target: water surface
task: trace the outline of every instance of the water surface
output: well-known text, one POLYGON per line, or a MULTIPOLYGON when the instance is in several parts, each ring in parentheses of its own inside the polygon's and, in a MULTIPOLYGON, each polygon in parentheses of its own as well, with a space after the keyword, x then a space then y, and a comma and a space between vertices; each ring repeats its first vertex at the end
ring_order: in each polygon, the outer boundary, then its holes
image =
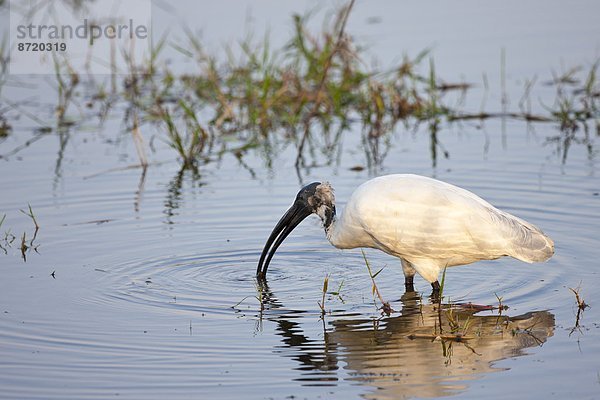
MULTIPOLYGON (((432 155, 428 126, 411 130, 399 125, 378 164, 364 154, 358 125, 345 136, 340 161, 295 171, 293 145, 271 156, 250 151, 241 163, 231 153, 200 168, 199 176, 181 171, 173 152, 157 137, 150 169, 127 168, 137 162, 134 147, 117 111, 104 125, 93 119, 75 129, 40 136, 36 143, 10 154, 37 134, 35 123, 25 117, 11 121, 14 133, 0 143, 1 184, 0 213, 8 215, 0 231, 33 235, 33 222, 18 210, 31 204, 41 227, 36 237, 37 251, 29 250, 24 262, 17 241, 0 256, 0 399, 167 398, 432 398, 457 395, 461 398, 595 398, 600 390, 600 350, 598 277, 600 206, 597 147, 573 142, 564 161, 564 148, 547 140, 562 134, 556 125, 495 120, 442 126, 437 137, 450 156, 432 155), (440 318, 426 282, 417 278, 415 294, 405 294, 399 261, 373 250, 365 252, 374 268, 387 267, 376 279, 381 292, 396 312, 382 317, 360 250, 337 251, 326 242, 317 217, 307 218, 279 250, 270 267, 268 286, 256 285, 254 274, 262 246, 279 217, 290 204, 302 181, 328 180, 334 185, 341 208, 354 188, 374 175, 399 172, 416 173, 441 179, 473 191, 500 208, 536 224, 556 241, 556 255, 546 264, 529 265, 510 258, 448 270, 445 293, 455 306, 453 314, 474 338, 462 342, 413 338, 437 331, 440 318), (588 307, 576 328, 576 303, 570 288, 580 286, 588 307), (499 315, 498 309, 475 312, 459 304, 498 305, 498 296, 508 308, 499 315), (323 280, 328 273, 330 291, 340 291, 326 296, 324 318, 319 310, 323 280)), ((32 88, 8 87, 2 96, 37 97, 36 113, 52 122, 55 93, 49 77, 30 80, 32 88)), ((580 63, 593 56, 587 46, 576 42, 568 54, 576 54, 580 63)), ((545 61, 518 58, 528 71, 551 68, 545 61)), ((591 27, 574 22, 566 27, 571 35, 586 35, 591 27)), ((522 94, 518 79, 509 79, 509 95, 515 100, 522 94)), ((549 43, 562 36, 562 30, 548 29, 543 39, 549 43)), ((378 30, 395 29, 392 16, 385 15, 378 30)), ((444 55, 460 46, 439 44, 444 55)), ((546 58, 561 58, 555 49, 547 49, 546 58)), ((401 55, 390 43, 382 53, 401 55)), ((362 10, 357 19, 364 20, 372 14, 362 10)), ((579 11, 583 21, 592 12, 579 11)), ((477 105, 484 93, 475 91, 477 105)), ((461 74, 460 63, 450 73, 461 74)), ((467 21, 477 20, 477 16, 465 15, 467 21)), ((479 41, 474 48, 491 46, 479 41)), ((440 314, 447 325, 448 313, 440 314)), ((158 133, 148 129, 147 138, 158 133)))

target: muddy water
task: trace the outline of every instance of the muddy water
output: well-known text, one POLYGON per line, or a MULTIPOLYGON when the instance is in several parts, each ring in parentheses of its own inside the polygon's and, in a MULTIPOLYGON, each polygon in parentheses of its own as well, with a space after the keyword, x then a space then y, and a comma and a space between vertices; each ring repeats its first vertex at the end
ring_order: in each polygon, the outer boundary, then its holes
MULTIPOLYGON (((200 398, 366 398, 371 399, 430 398, 454 395, 466 398, 596 398, 600 392, 600 298, 598 294, 600 205, 597 148, 573 142, 563 163, 563 148, 546 140, 561 134, 557 127, 499 120, 442 127, 437 137, 450 157, 432 156, 429 130, 424 126, 414 131, 398 127, 381 162, 371 168, 362 148, 358 125, 345 137, 340 161, 295 172, 293 145, 274 155, 270 169, 263 152, 248 153, 241 164, 232 154, 201 167, 199 176, 180 172, 173 152, 157 138, 152 166, 144 173, 138 168, 127 168, 137 161, 134 148, 117 115, 101 126, 94 120, 78 128, 41 136, 36 142, 0 161, 0 216, 7 215, 0 232, 10 231, 18 238, 0 254, 0 399, 74 399, 114 397, 128 399, 200 398), (445 292, 454 309, 440 314, 429 298, 429 284, 416 280, 417 294, 405 295, 400 265, 395 259, 370 249, 366 254, 375 269, 387 266, 377 278, 379 290, 395 311, 389 317, 380 315, 360 250, 339 251, 327 244, 317 217, 307 219, 289 238, 272 261, 267 287, 255 284, 254 275, 262 245, 303 181, 328 180, 334 185, 341 208, 355 186, 375 175, 395 172, 416 173, 441 179, 471 190, 495 205, 538 225, 556 241, 556 255, 548 263, 531 266, 509 258, 448 270, 445 292), (443 325, 447 331, 452 318, 471 338, 462 342, 424 338, 443 325), (23 231, 29 240, 34 232, 32 221, 20 211, 30 203, 41 226, 24 262, 19 246, 23 231), (577 329, 575 297, 568 288, 580 285, 584 300, 593 306, 582 313, 577 329), (329 273, 331 294, 326 295, 324 319, 319 308, 323 278, 329 273), (498 295, 509 309, 476 311, 464 304, 498 305, 498 295), (367 167, 359 172, 349 170, 356 165, 367 167)), ((13 134, 0 143, 0 154, 8 154, 36 135, 34 123, 24 117, 13 122, 13 134)), ((48 79, 40 78, 31 90, 40 98, 39 116, 51 121, 54 93, 48 79)))

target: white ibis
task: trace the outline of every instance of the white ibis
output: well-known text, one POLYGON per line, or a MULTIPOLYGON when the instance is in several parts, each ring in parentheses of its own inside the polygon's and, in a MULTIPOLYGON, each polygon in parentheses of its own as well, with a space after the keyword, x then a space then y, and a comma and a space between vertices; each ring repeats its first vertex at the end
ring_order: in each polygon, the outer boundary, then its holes
POLYGON ((407 290, 413 290, 413 278, 416 272, 432 285, 434 292, 439 290, 438 276, 440 272, 447 267, 469 264, 481 260, 490 260, 508 256, 530 263, 546 261, 554 254, 554 242, 537 227, 519 218, 498 209, 469 191, 441 181, 417 175, 395 174, 375 178, 364 183, 355 189, 341 215, 336 214, 335 200, 333 189, 329 183, 314 182, 302 188, 297 195, 293 204, 275 226, 264 247, 257 268, 257 278, 265 279, 269 264, 276 251, 283 241, 302 220, 314 213, 321 217, 327 238, 332 245, 341 249, 364 247, 378 249, 401 260, 407 290))

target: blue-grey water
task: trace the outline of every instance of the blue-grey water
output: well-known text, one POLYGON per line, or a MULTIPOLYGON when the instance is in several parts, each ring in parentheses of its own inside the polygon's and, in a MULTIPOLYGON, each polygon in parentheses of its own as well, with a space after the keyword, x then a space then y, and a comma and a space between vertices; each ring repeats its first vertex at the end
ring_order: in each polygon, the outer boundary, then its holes
MULTIPOLYGON (((95 117, 61 133, 40 134, 30 114, 53 125, 56 88, 52 76, 28 77, 14 77, 1 91, 0 107, 26 100, 19 110, 8 110, 13 132, 0 143, 0 219, 0 239, 16 238, 0 252, 0 399, 13 399, 362 398, 373 399, 426 398, 453 396, 464 399, 598 398, 600 394, 600 279, 600 189, 597 134, 593 131, 588 142, 572 141, 565 159, 563 143, 549 140, 562 134, 556 123, 530 124, 512 120, 470 121, 441 126, 437 136, 448 157, 439 148, 434 160, 427 124, 414 129, 398 125, 376 166, 365 153, 358 124, 345 135, 340 157, 296 172, 294 145, 272 154, 250 150, 241 161, 229 153, 200 167, 199 176, 179 172, 179 161, 156 128, 143 126, 151 163, 145 175, 139 167, 134 146, 118 107, 102 125, 95 117), (328 245, 317 217, 310 217, 286 240, 270 266, 268 287, 257 286, 254 277, 257 260, 270 231, 291 202, 302 182, 330 180, 342 208, 354 188, 373 176, 388 173, 415 173, 437 178, 471 190, 492 203, 541 227, 556 242, 556 255, 547 263, 530 265, 508 258, 448 270, 444 292, 451 302, 497 306, 499 296, 509 309, 478 312, 455 310, 473 338, 466 343, 410 339, 409 335, 434 333, 439 314, 429 300, 430 286, 417 278, 417 294, 406 296, 399 261, 375 250, 365 251, 373 268, 387 267, 376 277, 378 288, 396 312, 382 318, 360 250, 337 250, 328 245), (31 240, 35 226, 24 212, 30 203, 40 227, 24 262, 20 249, 21 235, 31 240), (577 306, 571 288, 577 288, 590 307, 583 312, 576 328, 577 306), (329 275, 329 293, 326 297, 324 319, 319 306, 324 276, 329 275)), ((561 3, 536 1, 482 7, 477 1, 464 4, 376 3, 358 2, 347 28, 384 66, 431 45, 438 75, 452 82, 462 80, 479 84, 468 95, 466 107, 500 109, 500 53, 505 48, 509 106, 516 110, 526 80, 538 74, 540 82, 573 65, 589 66, 600 54, 599 6, 594 2, 561 3), (489 91, 483 90, 482 74, 489 76, 489 91)), ((261 33, 267 25, 276 39, 290 32, 289 13, 304 11, 315 4, 263 1, 229 4, 174 3, 171 10, 153 9, 156 29, 164 29, 175 16, 200 29, 212 49, 243 35, 247 23, 261 33)), ((553 91, 540 84, 532 106, 541 112, 554 101, 553 91)), ((74 105, 68 113, 76 117, 80 111, 74 105)))

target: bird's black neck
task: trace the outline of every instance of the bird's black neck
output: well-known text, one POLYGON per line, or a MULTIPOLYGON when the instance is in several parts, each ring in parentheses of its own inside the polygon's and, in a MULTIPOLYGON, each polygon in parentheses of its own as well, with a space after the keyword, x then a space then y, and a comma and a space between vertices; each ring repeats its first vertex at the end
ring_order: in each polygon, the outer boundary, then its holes
POLYGON ((335 205, 332 205, 331 208, 327 207, 325 211, 325 219, 323 220, 323 224, 326 232, 328 231, 335 218, 336 214, 336 210, 335 205))

